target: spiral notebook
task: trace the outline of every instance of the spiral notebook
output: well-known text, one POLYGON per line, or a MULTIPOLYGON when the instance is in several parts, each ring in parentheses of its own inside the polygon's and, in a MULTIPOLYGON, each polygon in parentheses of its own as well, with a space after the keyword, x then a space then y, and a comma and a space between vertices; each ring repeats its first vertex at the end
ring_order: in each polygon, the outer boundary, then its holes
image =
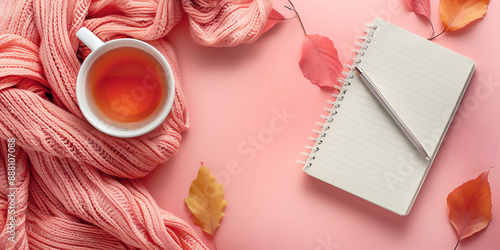
POLYGON ((303 170, 310 175, 400 215, 407 215, 413 204, 460 102, 475 69, 475 64, 472 60, 396 26, 378 17, 372 23, 367 25, 366 34, 359 45, 359 49, 349 72, 344 72, 345 78, 339 79, 342 84, 338 91, 332 95, 336 101, 330 101, 331 106, 327 107, 328 114, 323 116, 325 123, 319 123, 322 129, 314 130, 318 135, 314 146, 309 148, 303 170), (358 64, 362 67, 429 154, 431 161, 427 161, 418 152, 368 90, 352 67, 358 64))

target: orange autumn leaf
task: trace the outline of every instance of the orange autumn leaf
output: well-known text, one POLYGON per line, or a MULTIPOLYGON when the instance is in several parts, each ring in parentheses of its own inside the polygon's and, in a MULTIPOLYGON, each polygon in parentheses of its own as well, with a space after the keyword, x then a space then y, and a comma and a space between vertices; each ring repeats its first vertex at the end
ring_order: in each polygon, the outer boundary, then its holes
POLYGON ((491 191, 488 179, 489 170, 480 175, 476 179, 470 180, 460 186, 450 193, 447 199, 447 203, 449 210, 449 220, 457 232, 459 239, 457 245, 461 240, 466 238, 485 228, 491 220, 492 216, 492 212, 491 191))
POLYGON ((486 13, 489 2, 489 0, 441 0, 440 3, 441 19, 446 31, 455 31, 460 29, 466 26, 474 20, 482 18, 486 13))
POLYGON ((223 211, 227 202, 223 198, 224 191, 222 185, 216 182, 214 177, 210 175, 209 170, 202 164, 196 179, 192 181, 190 188, 188 197, 184 200, 190 210, 193 214, 195 219, 195 223, 203 229, 207 233, 213 236, 219 225, 220 221, 224 215, 223 211))

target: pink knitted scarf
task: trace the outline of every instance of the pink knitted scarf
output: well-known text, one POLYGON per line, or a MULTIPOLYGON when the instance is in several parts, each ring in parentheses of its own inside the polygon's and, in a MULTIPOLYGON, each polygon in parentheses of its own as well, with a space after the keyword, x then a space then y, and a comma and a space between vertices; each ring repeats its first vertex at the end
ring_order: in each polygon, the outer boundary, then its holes
POLYGON ((189 125, 180 84, 176 86, 176 96, 171 113, 159 128, 141 137, 122 139, 105 135, 93 128, 83 117, 76 100, 75 83, 81 63, 90 51, 74 35, 81 26, 87 27, 104 41, 122 37, 130 37, 147 41, 158 49, 171 64, 178 84, 180 79, 173 50, 165 38, 185 12, 189 18, 193 37, 200 44, 214 46, 234 46, 243 42, 252 42, 260 36, 265 27, 271 7, 267 0, 80 0, 0 0, 0 249, 207 249, 188 224, 170 213, 159 208, 140 181, 134 179, 147 175, 157 164, 168 160, 177 150, 182 133, 189 125), (10 175, 14 168, 16 180, 10 175))

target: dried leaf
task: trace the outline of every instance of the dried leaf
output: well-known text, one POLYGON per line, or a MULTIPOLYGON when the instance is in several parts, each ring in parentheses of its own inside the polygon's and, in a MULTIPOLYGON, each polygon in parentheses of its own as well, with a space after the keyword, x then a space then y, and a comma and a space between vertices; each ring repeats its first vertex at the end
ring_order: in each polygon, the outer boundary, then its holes
POLYGON ((491 191, 488 180, 489 169, 476 178, 463 184, 450 193, 447 199, 447 203, 449 210, 449 218, 450 222, 456 230, 459 237, 459 241, 470 236, 483 229, 488 225, 492 217, 492 212, 491 191))
POLYGON ((279 22, 286 19, 282 14, 274 9, 273 8, 269 16, 266 24, 263 29, 262 33, 264 33, 271 29, 271 28, 279 22))
POLYGON ((453 0, 441 0, 440 3, 441 19, 446 31, 453 31, 458 30, 466 26, 474 20, 482 18, 486 13, 489 2, 489 0, 459 0, 461 1, 453 0))
POLYGON ((191 183, 189 195, 185 200, 188 207, 195 217, 195 223, 203 229, 207 233, 213 236, 218 226, 220 221, 224 215, 223 211, 227 202, 223 198, 224 191, 222 185, 216 182, 214 177, 209 174, 209 169, 202 165, 195 180, 191 183))
POLYGON ((410 10, 425 17, 429 20, 430 20, 431 13, 430 10, 430 0, 408 0, 408 5, 409 3, 410 10))
POLYGON ((306 35, 303 41, 302 48, 302 56, 299 62, 300 67, 304 76, 314 84, 320 87, 334 87, 337 83, 337 79, 342 71, 343 67, 338 57, 338 53, 332 41, 326 37, 318 35, 306 35))

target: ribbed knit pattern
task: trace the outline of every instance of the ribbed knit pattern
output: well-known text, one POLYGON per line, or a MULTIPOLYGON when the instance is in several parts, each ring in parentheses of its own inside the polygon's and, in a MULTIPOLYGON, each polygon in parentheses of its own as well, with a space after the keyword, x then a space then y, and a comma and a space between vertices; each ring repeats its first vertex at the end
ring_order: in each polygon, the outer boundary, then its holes
POLYGON ((207 249, 190 226, 172 214, 159 208, 140 181, 134 179, 145 176, 157 165, 170 159, 178 148, 182 133, 189 125, 174 50, 164 38, 180 20, 183 13, 188 14, 194 39, 201 44, 212 46, 232 46, 257 39, 261 34, 271 9, 268 0, 252 1, 170 0, 0 0, 0 249, 207 249), (176 95, 171 113, 162 125, 146 135, 127 139, 114 138, 98 131, 85 120, 78 106, 75 90, 77 76, 81 63, 90 52, 76 37, 76 31, 83 26, 87 27, 104 41, 125 37, 130 37, 146 41, 158 49, 171 64, 176 82, 176 95), (9 195, 12 191, 7 178, 8 138, 16 138, 15 216, 17 221, 15 243, 9 240, 9 195))
POLYGON ((235 46, 245 42, 254 42, 261 34, 268 17, 272 9, 270 2, 266 0, 258 0, 254 1, 248 0, 182 0, 182 4, 187 13, 189 13, 189 18, 191 26, 191 32, 196 42, 202 45, 211 46, 235 46), (237 2, 240 4, 233 4, 237 2))

